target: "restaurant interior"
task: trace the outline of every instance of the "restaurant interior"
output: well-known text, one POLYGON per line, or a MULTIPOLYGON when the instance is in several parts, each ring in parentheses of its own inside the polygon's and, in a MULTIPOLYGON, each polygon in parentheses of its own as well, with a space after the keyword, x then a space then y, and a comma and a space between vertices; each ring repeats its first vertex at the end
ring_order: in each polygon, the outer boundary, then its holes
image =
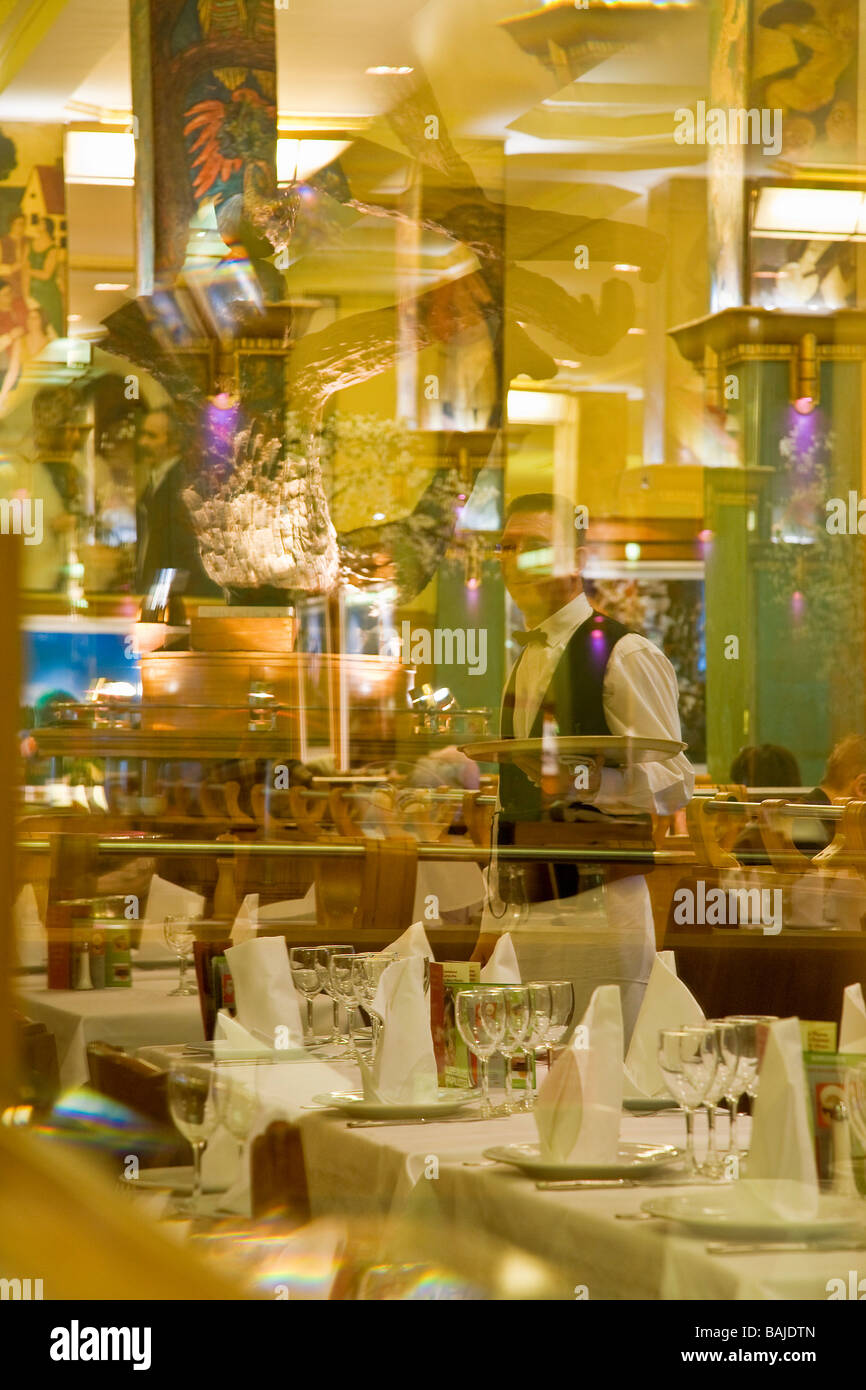
POLYGON ((866 438, 866 83, 856 0, 475 0, 11 0, 0 4, 0 701, 0 1282, 4 1300, 734 1301, 849 1298, 850 1250, 866 1248, 866 438))

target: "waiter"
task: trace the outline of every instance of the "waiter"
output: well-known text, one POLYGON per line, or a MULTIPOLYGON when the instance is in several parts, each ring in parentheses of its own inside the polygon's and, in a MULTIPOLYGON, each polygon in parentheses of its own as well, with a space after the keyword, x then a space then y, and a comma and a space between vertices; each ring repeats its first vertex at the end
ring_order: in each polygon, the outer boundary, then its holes
POLYGON ((221 589, 204 572, 191 519, 181 494, 189 482, 182 453, 180 429, 167 408, 160 408, 148 412, 142 421, 138 436, 138 453, 148 472, 147 484, 137 503, 137 530, 136 591, 145 595, 163 569, 173 569, 186 573, 185 591, 193 596, 221 595, 221 589))
MULTIPOLYGON (((525 618, 528 631, 514 636, 523 649, 509 676, 502 703, 500 737, 541 738, 546 734, 598 736, 627 734, 681 742, 676 676, 669 660, 651 642, 591 608, 584 592, 581 573, 587 552, 579 547, 574 505, 555 494, 539 493, 519 497, 508 510, 499 551, 506 588, 525 618)), ((644 878, 619 866, 608 872, 540 861, 526 867, 521 890, 528 900, 526 920, 514 940, 523 978, 571 978, 575 985, 575 1022, 579 1020, 597 984, 620 984, 626 1036, 630 1034, 654 957, 655 943, 651 906, 644 878)), ((683 753, 669 759, 614 768, 595 757, 573 771, 523 760, 501 764, 497 843, 567 843, 570 832, 555 823, 572 822, 576 846, 588 830, 596 842, 620 839, 624 816, 633 832, 636 816, 644 819, 643 843, 650 844, 650 813, 667 816, 682 808, 692 796, 695 775, 683 753)), ((475 956, 486 958, 498 934, 496 910, 487 905, 475 956)), ((504 922, 514 917, 514 903, 504 922)))

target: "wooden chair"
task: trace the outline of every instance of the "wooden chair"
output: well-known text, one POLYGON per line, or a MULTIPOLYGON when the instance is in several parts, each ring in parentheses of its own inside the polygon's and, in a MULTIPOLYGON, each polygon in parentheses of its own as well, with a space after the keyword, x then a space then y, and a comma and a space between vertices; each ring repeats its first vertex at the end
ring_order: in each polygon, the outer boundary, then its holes
POLYGON ((299 1126, 276 1120, 261 1134, 255 1138, 251 1146, 250 1171, 252 1210, 253 1218, 287 1218, 300 1224, 310 1221, 309 1190, 299 1126))
POLYGON ((86 1052, 90 1084, 93 1089, 128 1108, 165 1126, 171 1126, 167 1095, 167 1072, 151 1063, 129 1056, 120 1048, 104 1042, 95 1041, 87 1045, 86 1052))
POLYGON ((37 1110, 49 1110, 60 1092, 59 1064, 55 1037, 43 1023, 33 1021, 16 1012, 13 1017, 18 1059, 19 1093, 19 1104, 31 1105, 37 1110))

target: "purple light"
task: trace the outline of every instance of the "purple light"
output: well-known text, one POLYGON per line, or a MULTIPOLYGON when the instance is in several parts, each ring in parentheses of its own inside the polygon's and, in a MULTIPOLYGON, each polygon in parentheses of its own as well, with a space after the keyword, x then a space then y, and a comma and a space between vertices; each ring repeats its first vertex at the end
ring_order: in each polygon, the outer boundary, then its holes
POLYGON ((807 396, 799 398, 792 403, 794 408, 800 415, 808 415, 815 409, 815 403, 812 397, 807 396))
POLYGON ((791 596, 791 610, 794 617, 798 619, 802 617, 805 606, 805 597, 801 591, 795 590, 791 596))
POLYGON ((713 532, 709 529, 705 528, 698 532, 697 539, 703 543, 707 543, 711 541, 713 537, 713 532))

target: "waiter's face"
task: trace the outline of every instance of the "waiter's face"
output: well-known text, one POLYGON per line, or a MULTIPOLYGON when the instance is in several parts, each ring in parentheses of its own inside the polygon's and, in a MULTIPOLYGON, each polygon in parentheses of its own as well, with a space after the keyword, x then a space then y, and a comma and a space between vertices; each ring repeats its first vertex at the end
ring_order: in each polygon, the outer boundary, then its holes
POLYGON ((512 514, 505 526, 499 551, 505 585, 511 597, 532 626, 558 610, 582 589, 580 573, 582 552, 576 547, 574 533, 567 534, 559 519, 550 512, 528 512, 512 514))
POLYGON ((153 412, 146 416, 139 431, 138 442, 141 458, 150 469, 156 469, 169 453, 169 434, 167 417, 161 412, 153 412))

